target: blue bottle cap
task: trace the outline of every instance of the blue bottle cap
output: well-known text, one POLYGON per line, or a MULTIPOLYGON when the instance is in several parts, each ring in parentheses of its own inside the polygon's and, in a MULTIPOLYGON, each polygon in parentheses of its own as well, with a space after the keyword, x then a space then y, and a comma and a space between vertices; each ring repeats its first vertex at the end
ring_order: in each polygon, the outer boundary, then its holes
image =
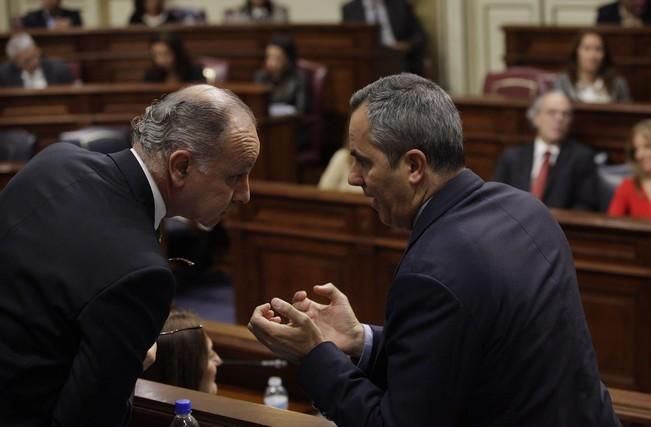
POLYGON ((175 414, 179 415, 183 415, 190 414, 191 412, 192 407, 191 405, 191 401, 187 399, 180 399, 175 401, 175 414))

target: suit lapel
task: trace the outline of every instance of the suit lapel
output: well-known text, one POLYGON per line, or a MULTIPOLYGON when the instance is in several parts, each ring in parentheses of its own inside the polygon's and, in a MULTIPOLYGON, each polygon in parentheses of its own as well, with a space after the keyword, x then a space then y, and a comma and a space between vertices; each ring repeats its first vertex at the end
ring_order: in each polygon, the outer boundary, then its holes
POLYGON ((525 191, 530 191, 531 183, 531 173, 533 165, 534 149, 534 144, 532 143, 525 146, 520 157, 520 163, 518 171, 518 180, 519 184, 517 187, 525 191))

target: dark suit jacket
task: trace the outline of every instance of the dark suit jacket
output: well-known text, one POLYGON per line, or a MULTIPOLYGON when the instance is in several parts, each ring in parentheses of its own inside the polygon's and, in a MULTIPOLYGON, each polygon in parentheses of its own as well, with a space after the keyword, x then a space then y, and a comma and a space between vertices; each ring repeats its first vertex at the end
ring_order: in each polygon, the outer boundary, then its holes
MULTIPOLYGON (((414 13, 411 4, 405 0, 384 0, 392 30, 397 41, 408 41, 411 45, 411 50, 407 55, 405 65, 405 70, 413 72, 417 74, 422 74, 422 69, 423 53, 426 42, 426 34, 418 19, 414 13)), ((362 23, 366 22, 366 16, 362 0, 354 0, 347 3, 342 6, 342 16, 344 22, 358 22, 362 23)))
MULTIPOLYGON (((28 13, 21 18, 22 26, 26 28, 47 28, 47 14, 42 8, 28 13)), ((71 26, 82 26, 82 20, 79 11, 70 9, 60 8, 55 16, 62 18, 68 18, 71 22, 71 26)))
MULTIPOLYGON (((543 201, 548 207, 566 209, 598 210, 600 205, 598 194, 599 190, 593 151, 589 147, 572 140, 567 140, 561 144, 561 149, 555 164, 551 169, 543 196, 543 201)), ((531 184, 531 171, 533 162, 534 144, 531 143, 506 149, 497 164, 494 179, 495 181, 508 184, 525 191, 529 191, 531 184)))
MULTIPOLYGON (((41 58, 41 66, 46 80, 48 84, 71 84, 75 80, 69 67, 64 63, 60 61, 46 58, 41 58)), ((23 71, 12 62, 6 62, 0 65, 0 87, 23 87, 23 81, 21 75, 23 71)))
MULTIPOLYGON (((607 4, 598 8, 597 19, 597 24, 621 24, 621 17, 619 11, 619 2, 615 1, 617 2, 607 4)), ((651 6, 647 5, 646 9, 642 16, 642 21, 646 24, 651 24, 651 6)))
POLYGON ((44 150, 32 159, 22 171, 14 177, 0 194, 0 332, 0 411, 3 425, 20 426, 122 426, 129 414, 129 400, 146 352, 156 339, 168 314, 174 290, 174 278, 162 254, 153 228, 154 206, 152 193, 145 176, 134 156, 127 150, 111 155, 90 152, 68 143, 58 143, 44 150))
POLYGON ((618 426, 608 393, 600 381, 594 352, 581 304, 571 251, 560 227, 544 206, 528 194, 499 183, 486 183, 466 169, 437 192, 416 220, 409 243, 388 294, 384 330, 375 327, 373 353, 367 371, 361 370, 330 342, 320 344, 303 359, 299 367, 299 379, 310 397, 339 426, 410 426, 618 426))

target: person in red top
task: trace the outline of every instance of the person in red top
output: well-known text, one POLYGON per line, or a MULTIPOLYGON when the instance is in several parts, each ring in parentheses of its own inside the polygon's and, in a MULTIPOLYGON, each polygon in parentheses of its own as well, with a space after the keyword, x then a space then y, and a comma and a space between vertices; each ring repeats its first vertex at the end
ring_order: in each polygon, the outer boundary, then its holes
POLYGON ((608 210, 608 214, 612 216, 629 216, 637 218, 647 218, 651 219, 651 118, 640 122, 634 126, 628 152, 629 160, 633 166, 634 172, 633 176, 624 180, 617 188, 608 210))

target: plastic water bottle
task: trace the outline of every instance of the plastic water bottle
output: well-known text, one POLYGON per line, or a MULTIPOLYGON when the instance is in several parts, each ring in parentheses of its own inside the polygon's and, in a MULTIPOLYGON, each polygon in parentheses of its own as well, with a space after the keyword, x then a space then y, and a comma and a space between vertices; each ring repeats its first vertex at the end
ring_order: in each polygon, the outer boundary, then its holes
POLYGON ((180 399, 175 402, 175 417, 169 427, 199 427, 199 424, 196 420, 191 414, 191 401, 187 399, 180 399))
POLYGON ((281 377, 273 376, 268 379, 268 385, 265 391, 264 396, 264 405, 280 409, 288 409, 288 395, 286 389, 283 387, 281 377))

